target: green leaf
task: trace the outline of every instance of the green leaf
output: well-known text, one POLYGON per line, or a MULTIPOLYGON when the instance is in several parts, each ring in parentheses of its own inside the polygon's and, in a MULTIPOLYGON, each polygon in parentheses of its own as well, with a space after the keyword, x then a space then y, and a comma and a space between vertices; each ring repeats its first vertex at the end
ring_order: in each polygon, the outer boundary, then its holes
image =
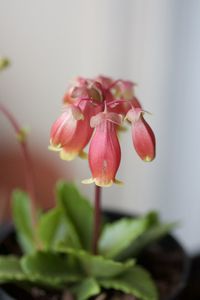
POLYGON ((22 270, 20 264, 20 262, 18 258, 14 256, 0 256, 0 283, 15 281, 23 281, 27 278, 25 274, 22 270))
POLYGON ((158 299, 158 295, 156 287, 154 282, 148 272, 142 268, 138 266, 134 267, 123 274, 114 278, 105 280, 103 279, 98 281, 100 285, 104 288, 109 289, 113 289, 121 291, 125 293, 133 295, 139 299, 144 300, 156 300, 158 299))
POLYGON ((82 282, 78 284, 73 287, 72 292, 76 297, 77 300, 86 300, 93 296, 94 296, 100 293, 100 287, 97 282, 94 278, 86 278, 86 279, 82 281, 82 282))
POLYGON ((83 250, 78 250, 61 247, 57 250, 63 253, 67 253, 68 255, 76 258, 78 263, 81 267, 84 273, 88 275, 89 277, 102 278, 108 278, 116 276, 122 273, 131 268, 132 268, 135 263, 136 262, 132 259, 127 261, 123 263, 114 261, 110 259, 107 259, 101 256, 97 255, 93 255, 83 250))
POLYGON ((78 235, 82 245, 84 249, 89 250, 91 249, 92 238, 93 222, 93 210, 88 200, 81 195, 78 190, 73 183, 59 182, 57 186, 57 193, 59 202, 64 209, 66 215, 69 219, 73 225, 78 235))
POLYGON ((162 224, 159 219, 158 213, 154 211, 148 213, 145 217, 147 219, 148 225, 145 231, 130 243, 129 246, 122 251, 120 253, 117 257, 118 260, 122 260, 126 259, 130 257, 137 256, 141 250, 153 242, 154 242, 162 237, 171 231, 177 224, 178 223, 174 223, 162 224))
POLYGON ((43 246, 47 249, 53 249, 60 244, 70 247, 76 248, 80 248, 81 247, 79 239, 74 229, 69 220, 68 220, 63 212, 60 207, 55 207, 57 208, 52 209, 48 212, 43 214, 40 218, 38 228, 38 233, 40 238, 43 243, 43 246))
POLYGON ((16 190, 13 192, 12 199, 12 213, 18 239, 21 246, 21 247, 25 253, 29 253, 33 252, 35 248, 34 233, 33 227, 32 224, 31 205, 29 197, 26 193, 20 190, 16 190))
POLYGON ((145 232, 149 225, 149 221, 148 217, 144 217, 142 218, 132 219, 128 218, 124 218, 109 224, 105 225, 105 226, 101 234, 99 242, 99 253, 106 257, 111 258, 116 258, 123 251, 139 236, 145 232))
POLYGON ((82 277, 79 271, 72 267, 66 255, 62 255, 54 253, 37 251, 36 253, 26 256, 21 259, 21 266, 24 273, 34 280, 41 284, 53 287, 62 288, 65 283, 71 283, 79 281, 83 278, 82 277))
POLYGON ((29 255, 24 256, 21 260, 14 256, 0 256, 0 283, 15 282, 20 282, 32 284, 42 286, 47 286, 52 288, 56 288, 63 289, 66 285, 66 283, 70 283, 70 284, 78 282, 83 278, 80 272, 80 270, 76 270, 68 260, 66 256, 62 256, 58 254, 51 253, 45 252, 36 252, 35 254, 29 255))
POLYGON ((169 224, 159 224, 155 225, 150 228, 139 237, 135 240, 133 242, 129 249, 125 252, 121 254, 120 258, 122 259, 126 259, 127 257, 134 256, 138 255, 139 252, 147 246, 152 243, 164 236, 172 230, 177 224, 178 223, 171 223, 169 224))

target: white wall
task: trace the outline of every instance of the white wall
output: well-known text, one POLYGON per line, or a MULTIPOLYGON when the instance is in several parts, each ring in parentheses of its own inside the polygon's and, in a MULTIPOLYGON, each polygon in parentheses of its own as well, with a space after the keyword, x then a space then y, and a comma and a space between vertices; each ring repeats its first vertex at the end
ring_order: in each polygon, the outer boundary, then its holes
POLYGON ((166 184, 161 191, 161 197, 164 201, 161 208, 165 218, 176 218, 181 221, 180 228, 177 233, 191 251, 200 250, 200 239, 199 235, 200 225, 200 159, 199 155, 200 151, 200 120, 199 116, 200 106, 200 29, 200 1, 193 0, 191 1, 183 0, 185 1, 174 1, 173 10, 173 30, 171 36, 172 49, 170 61, 170 68, 168 82, 168 108, 167 112, 168 124, 168 137, 167 135, 168 144, 167 151, 168 155, 166 171, 162 181, 166 184))
MULTIPOLYGON (((76 75, 91 76, 102 74, 130 79, 138 83, 137 93, 145 109, 153 113, 148 119, 155 131, 157 138, 157 157, 154 163, 146 164, 139 160, 133 150, 129 131, 122 139, 122 162, 118 175, 125 183, 123 188, 115 187, 105 190, 103 203, 105 207, 113 207, 120 210, 143 212, 151 208, 160 210, 164 219, 181 220, 182 226, 176 232, 191 251, 200 248, 200 239, 197 234, 200 223, 198 215, 200 211, 199 196, 199 174, 200 160, 198 156, 200 147, 198 114, 200 109, 198 98, 200 91, 198 81, 200 66, 199 50, 200 44, 200 2, 193 0, 83 0, 41 0, 30 1, 24 0, 0 0, 0 53, 9 56, 13 64, 10 69, 1 74, 0 83, 0 97, 22 122, 31 126, 33 140, 42 151, 46 151, 49 137, 49 129, 54 119, 59 115, 61 108, 61 99, 68 81, 76 75)), ((87 162, 79 160, 71 163, 76 172, 76 181, 90 177, 87 162)), ((2 140, 6 140, 5 123, 0 118, 2 140)), ((86 194, 92 196, 92 188, 80 186, 86 194)), ((65 163, 59 162, 60 166, 65 167, 65 163)))

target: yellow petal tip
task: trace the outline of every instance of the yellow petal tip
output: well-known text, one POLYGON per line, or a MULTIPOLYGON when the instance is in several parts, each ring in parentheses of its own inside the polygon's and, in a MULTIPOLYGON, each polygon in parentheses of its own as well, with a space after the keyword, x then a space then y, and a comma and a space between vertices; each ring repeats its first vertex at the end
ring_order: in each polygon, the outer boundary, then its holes
POLYGON ((55 146, 51 144, 48 146, 48 150, 56 152, 58 152, 62 150, 62 148, 60 144, 55 146))
POLYGON ((78 153, 76 152, 67 152, 63 150, 60 152, 60 157, 62 160, 71 161, 77 157, 78 153))
POLYGON ((115 178, 114 183, 121 186, 125 184, 121 181, 117 179, 116 180, 115 178))
POLYGON ((97 186, 102 187, 108 187, 112 186, 113 182, 113 180, 107 181, 103 181, 96 178, 95 177, 94 181, 97 186))
POLYGON ((94 182, 94 179, 93 178, 89 178, 89 179, 82 180, 81 182, 84 184, 90 184, 94 182))
POLYGON ((151 162, 153 159, 151 157, 147 156, 144 158, 145 163, 146 162, 151 162))

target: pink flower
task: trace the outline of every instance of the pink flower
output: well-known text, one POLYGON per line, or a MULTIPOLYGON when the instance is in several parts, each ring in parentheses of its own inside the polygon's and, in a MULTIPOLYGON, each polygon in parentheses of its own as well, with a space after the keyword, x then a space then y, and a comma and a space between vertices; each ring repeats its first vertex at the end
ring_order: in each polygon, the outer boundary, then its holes
POLYGON ((53 125, 51 131, 50 150, 59 151, 61 159, 66 160, 70 160, 74 159, 78 155, 83 158, 87 156, 85 154, 82 149, 87 145, 91 137, 93 130, 90 125, 90 118, 97 113, 102 110, 103 96, 103 89, 100 83, 93 80, 86 79, 78 77, 70 87, 64 98, 64 102, 66 103, 66 107, 65 111, 58 119, 53 125))
POLYGON ((79 108, 73 105, 67 105, 64 109, 64 111, 58 119, 53 123, 50 134, 50 150, 58 151, 62 149, 65 144, 72 138, 76 129, 78 120, 80 120, 84 118, 83 114, 79 108))
POLYGON ((155 156, 155 137, 153 131, 143 117, 144 113, 141 108, 137 107, 139 108, 133 108, 129 110, 126 117, 132 124, 132 138, 133 144, 137 153, 141 158, 143 160, 148 162, 153 160, 155 156))
POLYGON ((65 110, 52 126, 50 136, 51 136, 49 149, 55 151, 59 151, 61 159, 68 160, 73 160, 77 155, 84 157, 83 149, 87 144, 92 134, 93 130, 90 126, 90 118, 91 114, 89 113, 90 107, 89 109, 90 104, 85 103, 82 111, 78 106, 68 104, 65 109, 65 110))
POLYGON ((87 102, 88 103, 83 103, 84 120, 79 120, 77 121, 75 130, 73 135, 63 146, 62 150, 60 154, 61 159, 66 160, 72 160, 78 156, 82 158, 87 158, 87 156, 83 151, 83 150, 88 143, 91 137, 93 132, 93 128, 91 128, 90 123, 90 119, 93 114, 93 109, 91 108, 91 104, 87 102))
POLYGON ((84 180, 83 183, 90 183, 94 182, 97 186, 110 186, 114 183, 119 183, 119 181, 115 179, 116 174, 120 164, 121 156, 121 152, 119 143, 116 131, 116 125, 121 125, 122 119, 120 115, 110 112, 102 112, 91 118, 91 127, 95 128, 95 132, 90 144, 89 151, 89 164, 92 174, 92 178, 88 180, 84 180))
POLYGON ((124 131, 122 120, 125 116, 132 125, 132 138, 135 149, 139 156, 145 161, 150 161, 154 159, 155 155, 155 137, 152 130, 143 117, 144 112, 140 103, 135 96, 134 89, 135 84, 130 81, 125 81, 120 79, 116 81, 108 77, 100 76, 93 79, 89 79, 81 77, 77 77, 68 89, 63 99, 66 106, 65 110, 53 125, 51 131, 50 150, 59 151, 61 158, 65 160, 71 160, 78 156, 85 157, 83 150, 87 144, 91 141, 89 148, 89 164, 92 175, 92 179, 84 180, 84 183, 94 183, 99 186, 108 186, 118 182, 115 177, 120 164, 121 156, 121 151, 117 135, 117 131, 124 131), (92 136, 94 130, 94 135, 92 136))

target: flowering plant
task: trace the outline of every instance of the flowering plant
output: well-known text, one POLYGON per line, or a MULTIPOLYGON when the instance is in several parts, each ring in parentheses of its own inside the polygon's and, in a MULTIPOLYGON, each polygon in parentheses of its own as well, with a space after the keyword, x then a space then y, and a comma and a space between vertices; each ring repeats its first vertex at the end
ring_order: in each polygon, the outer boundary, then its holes
POLYGON ((134 84, 129 81, 120 80, 114 81, 110 78, 100 76, 94 79, 77 78, 69 88, 64 97, 64 109, 61 115, 52 126, 49 150, 59 151, 61 159, 71 160, 78 156, 86 159, 87 155, 83 151, 85 147, 90 141, 88 157, 92 178, 83 181, 83 183, 95 183, 95 204, 93 208, 85 197, 81 195, 73 183, 59 182, 56 187, 56 193, 57 203, 55 207, 46 212, 42 212, 35 207, 33 182, 31 175, 31 165, 27 146, 26 133, 4 106, 0 104, 0 110, 11 121, 21 145, 27 167, 27 193, 20 190, 14 191, 12 204, 13 218, 19 243, 23 252, 21 258, 13 255, 0 256, 0 283, 11 282, 30 290, 35 286, 57 290, 68 290, 76 300, 92 299, 103 291, 117 290, 142 300, 154 300, 158 299, 157 289, 148 271, 136 263, 138 253, 148 244, 168 232, 173 224, 161 224, 156 213, 152 212, 144 216, 135 218, 129 217, 111 222, 108 216, 101 217, 101 187, 110 186, 114 183, 121 184, 115 177, 120 164, 121 154, 118 133, 123 130, 123 121, 131 125, 133 144, 137 153, 143 160, 149 162, 155 158, 155 138, 153 132, 143 117, 145 112, 134 94, 134 84))

